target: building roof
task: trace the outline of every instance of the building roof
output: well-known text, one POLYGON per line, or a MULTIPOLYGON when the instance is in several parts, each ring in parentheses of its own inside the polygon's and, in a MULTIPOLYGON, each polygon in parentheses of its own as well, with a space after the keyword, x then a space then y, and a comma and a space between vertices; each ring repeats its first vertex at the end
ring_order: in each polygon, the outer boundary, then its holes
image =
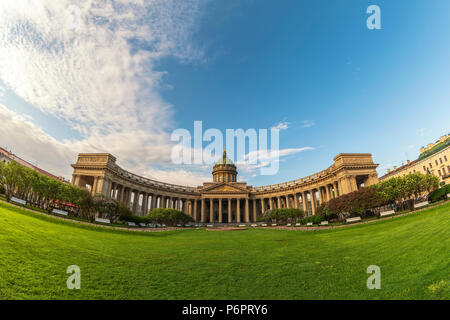
POLYGON ((214 164, 217 165, 230 165, 235 166, 235 165, 232 160, 227 157, 226 154, 226 150, 224 150, 222 158, 221 158, 214 164))
POLYGON ((397 174, 398 172, 402 171, 407 168, 415 165, 420 160, 415 160, 401 166, 396 169, 391 171, 379 178, 379 180, 381 180, 385 179, 390 176, 393 175, 397 174))
POLYGON ((431 149, 427 150, 420 154, 418 160, 422 160, 444 149, 449 146, 450 146, 450 135, 447 139, 434 145, 431 149))
POLYGON ((17 156, 3 148, 0 147, 0 155, 3 155, 11 160, 16 162, 22 165, 38 172, 51 178, 67 182, 62 178, 54 175, 40 168, 17 156))

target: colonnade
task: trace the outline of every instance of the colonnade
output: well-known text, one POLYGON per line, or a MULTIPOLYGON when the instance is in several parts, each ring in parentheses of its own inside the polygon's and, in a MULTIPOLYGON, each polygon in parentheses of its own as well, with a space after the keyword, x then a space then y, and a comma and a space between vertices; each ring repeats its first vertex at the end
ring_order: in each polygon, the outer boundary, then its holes
MULTIPOLYGON (((169 184, 145 178, 124 170, 115 164, 116 158, 109 154, 80 154, 77 163, 72 165, 74 169, 72 184, 82 188, 88 188, 92 195, 101 194, 106 197, 114 199, 125 204, 134 214, 144 216, 154 209, 159 208, 175 208, 191 216, 196 222, 211 223, 243 223, 254 222, 268 210, 278 208, 300 208, 309 215, 315 215, 320 205, 342 195, 358 190, 361 185, 368 186, 377 182, 376 164, 374 164, 370 154, 341 154, 334 158, 334 164, 327 169, 307 177, 275 185, 256 187, 248 186, 243 182, 207 182, 198 187, 191 187, 169 184)), ((216 170, 219 177, 220 170, 216 170)))
POLYGON ((192 202, 195 199, 180 196, 163 194, 161 193, 142 191, 125 186, 112 182, 110 188, 106 193, 108 197, 123 203, 135 214, 145 216, 152 210, 156 208, 174 208, 190 215, 192 202))
POLYGON ((172 208, 177 209, 193 217, 195 221, 207 223, 248 222, 254 222, 269 209, 282 208, 301 208, 309 215, 315 215, 319 205, 340 195, 338 182, 303 191, 281 191, 275 194, 267 194, 249 193, 247 197, 230 197, 224 196, 215 198, 209 197, 176 195, 165 192, 151 192, 143 191, 100 177, 94 177, 91 188, 93 194, 100 193, 125 204, 134 214, 145 216, 152 210, 156 208, 172 208))

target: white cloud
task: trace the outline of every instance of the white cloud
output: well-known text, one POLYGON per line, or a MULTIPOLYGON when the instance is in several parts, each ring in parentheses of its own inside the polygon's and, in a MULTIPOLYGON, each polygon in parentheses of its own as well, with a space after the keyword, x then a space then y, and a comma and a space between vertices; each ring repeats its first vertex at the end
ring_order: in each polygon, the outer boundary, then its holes
POLYGON ((0 128, 0 146, 5 147, 20 157, 26 155, 25 159, 35 165, 37 165, 43 169, 59 175, 63 175, 67 177, 71 177, 71 167, 68 165, 76 160, 76 154, 69 145, 59 142, 48 135, 24 117, 17 114, 9 110, 0 103, 0 118, 2 121, 0 128))
POLYGON ((76 153, 106 151, 114 154, 127 166, 147 166, 151 163, 168 163, 170 159, 170 131, 172 127, 173 107, 162 99, 159 93, 165 72, 156 70, 155 66, 162 57, 174 56, 187 63, 202 58, 202 50, 196 48, 190 41, 191 32, 200 13, 201 0, 176 1, 172 0, 135 1, 89 0, 41 0, 0 1, 0 78, 11 91, 43 112, 59 119, 78 132, 82 138, 78 140, 59 142, 34 125, 32 121, 2 108, 2 115, 8 116, 2 128, 3 137, 8 137, 7 143, 26 157, 35 157, 42 160, 44 168, 61 172, 70 177, 70 163, 74 162, 76 153), (28 144, 35 149, 47 146, 40 151, 24 148, 28 144), (45 155, 46 148, 51 155, 45 155))
POLYGON ((316 123, 312 120, 303 120, 302 123, 302 127, 305 128, 309 128, 314 126, 315 124, 316 123))
POLYGON ((289 126, 290 123, 285 121, 281 121, 283 122, 279 122, 276 126, 274 126, 270 129, 277 129, 281 131, 282 130, 286 130, 290 127, 289 126))
MULTIPOLYGON (((205 165, 176 167, 171 164, 171 151, 170 132, 173 128, 173 106, 163 100, 159 93, 164 81, 165 72, 154 68, 162 57, 174 56, 186 63, 203 60, 203 52, 192 43, 190 36, 200 12, 202 0, 177 1, 173 0, 134 1, 116 0, 57 0, 7 0, 0 3, 0 80, 15 94, 43 112, 54 117, 79 133, 81 139, 57 140, 39 128, 32 118, 12 112, 13 106, 0 106, 1 125, 0 130, 0 144, 10 147, 17 154, 56 174, 70 178, 72 171, 70 164, 76 161, 76 154, 82 152, 109 152, 116 156, 120 165, 130 171, 165 182, 194 186, 211 180, 210 167, 205 165), (155 164, 166 165, 167 169, 148 169, 155 164)), ((267 165, 274 159, 274 153, 260 157, 261 161, 258 165, 239 164, 239 170, 250 172, 267 165)), ((312 148, 280 149, 279 156, 284 157, 312 148)), ((289 129, 290 122, 282 121, 273 127, 282 130, 289 129)), ((312 120, 302 125, 309 127, 315 124, 312 120)))
POLYGON ((243 161, 236 162, 236 164, 239 168, 241 170, 248 173, 253 172, 261 168, 269 166, 273 162, 278 160, 283 162, 282 158, 308 150, 312 150, 315 148, 309 147, 302 147, 298 148, 287 148, 279 150, 278 152, 269 150, 264 151, 262 150, 254 151, 245 155, 243 161), (258 159, 257 163, 250 163, 249 159, 258 159))

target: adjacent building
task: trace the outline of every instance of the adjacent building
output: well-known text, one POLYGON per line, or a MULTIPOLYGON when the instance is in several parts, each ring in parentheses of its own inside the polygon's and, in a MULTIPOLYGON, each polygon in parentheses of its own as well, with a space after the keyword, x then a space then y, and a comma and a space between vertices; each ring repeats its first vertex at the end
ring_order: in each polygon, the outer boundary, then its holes
POLYGON ((63 177, 54 175, 40 168, 17 156, 10 151, 8 151, 5 149, 0 147, 0 162, 7 163, 11 162, 9 161, 14 161, 26 167, 36 171, 51 178, 59 180, 63 182, 68 182, 63 177))
POLYGON ((442 185, 450 183, 450 134, 442 136, 436 143, 431 143, 427 146, 421 148, 419 158, 413 161, 407 160, 406 164, 399 167, 394 166, 393 170, 388 169, 386 174, 380 178, 380 181, 409 174, 418 172, 426 174, 432 174, 440 178, 441 184, 442 185))

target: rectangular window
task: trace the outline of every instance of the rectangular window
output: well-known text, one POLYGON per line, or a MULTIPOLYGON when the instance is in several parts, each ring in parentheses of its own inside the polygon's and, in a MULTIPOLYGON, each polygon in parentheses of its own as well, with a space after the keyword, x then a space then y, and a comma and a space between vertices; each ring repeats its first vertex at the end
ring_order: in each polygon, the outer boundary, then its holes
POLYGON ((438 175, 441 176, 441 172, 442 171, 438 170, 438 175))
POLYGON ((439 158, 440 164, 442 164, 443 163, 442 158, 439 158))
POLYGON ((443 174, 446 175, 446 171, 444 166, 442 169, 443 170, 443 174))
POLYGON ((445 162, 447 162, 447 156, 445 154, 444 157, 445 162))
POLYGON ((432 168, 432 164, 430 163, 429 162, 429 167, 432 168))
POLYGON ((437 167, 438 165, 438 160, 435 160, 435 163, 437 167))
POLYGON ((424 165, 423 167, 424 171, 426 171, 426 167, 424 165))

